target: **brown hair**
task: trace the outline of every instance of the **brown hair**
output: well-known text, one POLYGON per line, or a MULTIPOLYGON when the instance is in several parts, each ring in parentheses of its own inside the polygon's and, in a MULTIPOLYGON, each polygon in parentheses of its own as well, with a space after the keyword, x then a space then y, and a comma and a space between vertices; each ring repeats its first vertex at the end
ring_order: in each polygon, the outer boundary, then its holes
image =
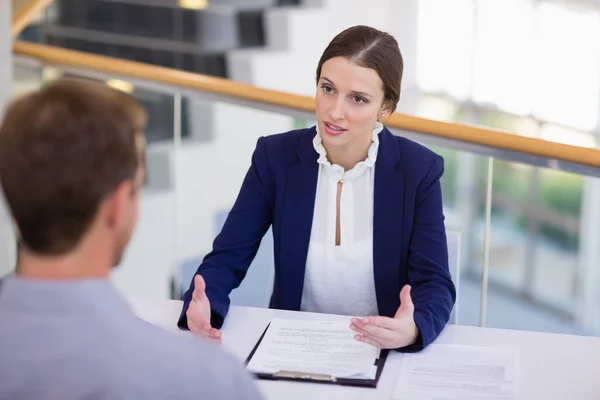
POLYGON ((383 83, 384 101, 388 103, 393 112, 399 100, 403 70, 403 59, 397 42, 394 37, 389 34, 368 26, 358 25, 346 29, 333 38, 323 53, 318 64, 316 77, 319 82, 323 64, 330 59, 337 57, 343 57, 363 67, 374 69, 378 74, 383 83))
POLYGON ((16 101, 9 106, 0 129, 0 178, 8 204, 18 228, 22 245, 40 254, 63 254, 73 249, 89 228, 104 197, 124 181, 134 179, 138 168, 143 159, 136 144, 146 123, 146 113, 133 97, 96 82, 64 79, 48 85, 16 101))

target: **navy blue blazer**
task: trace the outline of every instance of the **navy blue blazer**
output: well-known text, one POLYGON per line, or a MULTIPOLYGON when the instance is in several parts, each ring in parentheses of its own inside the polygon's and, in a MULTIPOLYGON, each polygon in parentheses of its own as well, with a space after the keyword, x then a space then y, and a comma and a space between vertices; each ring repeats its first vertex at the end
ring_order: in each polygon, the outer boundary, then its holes
MULTIPOLYGON (((229 308, 229 293, 241 283, 259 247, 261 240, 271 225, 274 239, 274 285, 270 304, 271 308, 300 311, 306 262, 314 209, 318 172, 318 156, 312 142, 317 130, 313 127, 259 138, 252 161, 236 201, 213 245, 213 249, 204 259, 197 272, 202 275, 206 283, 206 293, 211 303, 213 327, 220 328, 229 308)), ((415 309, 414 318, 420 333, 417 343, 403 350, 417 351, 427 346, 437 337, 447 323, 455 301, 455 288, 450 276, 440 181, 443 171, 443 158, 424 147, 405 138, 395 136, 384 128, 379 134, 380 143, 375 167, 374 190, 373 249, 374 275, 379 315, 393 317, 400 304, 399 294, 405 283, 412 286, 411 294, 415 309)), ((177 325, 182 328, 187 329, 186 312, 194 290, 193 279, 190 288, 183 296, 184 306, 177 325)))

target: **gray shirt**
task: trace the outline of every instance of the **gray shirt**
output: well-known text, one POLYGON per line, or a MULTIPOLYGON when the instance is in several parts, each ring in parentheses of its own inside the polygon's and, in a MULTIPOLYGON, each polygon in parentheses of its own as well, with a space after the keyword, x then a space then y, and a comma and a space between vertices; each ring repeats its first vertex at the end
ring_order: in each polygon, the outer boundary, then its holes
POLYGON ((0 399, 63 399, 243 399, 254 400, 260 398, 259 392, 239 361, 226 354, 215 344, 195 338, 176 334, 151 325, 135 317, 128 305, 117 293, 108 280, 94 279, 68 282, 29 280, 11 275, 1 281, 0 290, 0 399))

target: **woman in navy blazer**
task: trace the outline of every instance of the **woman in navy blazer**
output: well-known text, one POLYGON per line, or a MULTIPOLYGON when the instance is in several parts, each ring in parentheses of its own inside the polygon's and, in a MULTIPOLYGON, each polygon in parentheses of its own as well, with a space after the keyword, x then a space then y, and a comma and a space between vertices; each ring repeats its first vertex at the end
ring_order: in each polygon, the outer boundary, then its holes
MULTIPOLYGON (((351 326, 358 340, 380 347, 409 351, 421 350, 435 340, 448 321, 455 301, 455 288, 450 277, 440 181, 443 171, 443 159, 423 146, 392 134, 378 122, 378 118, 394 111, 399 97, 403 63, 397 43, 392 36, 369 27, 357 26, 345 30, 333 39, 321 57, 317 71, 316 126, 260 138, 237 199, 210 253, 205 257, 183 299, 184 305, 178 325, 220 342, 220 329, 228 312, 230 292, 241 283, 265 233, 272 226, 274 241, 275 276, 270 308, 298 311, 302 309, 309 249, 314 220, 324 210, 314 210, 322 178, 317 147, 321 141, 329 163, 350 170, 363 161, 373 158, 372 199, 372 258, 369 262, 372 282, 358 282, 374 287, 372 306, 379 314, 352 318, 351 326)), ((336 246, 340 239, 340 203, 342 179, 336 201, 336 246)), ((341 285, 347 276, 343 271, 327 285, 341 285)), ((353 292, 334 301, 352 301, 353 292)))

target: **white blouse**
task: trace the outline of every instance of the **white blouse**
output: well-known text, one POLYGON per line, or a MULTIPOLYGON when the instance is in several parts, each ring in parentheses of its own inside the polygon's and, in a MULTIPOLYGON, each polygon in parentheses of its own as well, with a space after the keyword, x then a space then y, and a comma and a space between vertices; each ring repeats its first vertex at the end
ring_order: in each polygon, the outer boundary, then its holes
POLYGON ((301 306, 301 311, 359 316, 378 315, 373 270, 373 206, 375 165, 379 143, 378 133, 383 129, 383 125, 378 122, 373 130, 372 141, 367 158, 346 172, 340 165, 332 165, 328 160, 318 129, 313 141, 314 148, 320 156, 318 160, 319 168, 314 214, 306 264, 306 268, 301 306), (335 246, 336 226, 336 203, 338 184, 339 180, 343 180, 340 202, 340 246, 335 246))

